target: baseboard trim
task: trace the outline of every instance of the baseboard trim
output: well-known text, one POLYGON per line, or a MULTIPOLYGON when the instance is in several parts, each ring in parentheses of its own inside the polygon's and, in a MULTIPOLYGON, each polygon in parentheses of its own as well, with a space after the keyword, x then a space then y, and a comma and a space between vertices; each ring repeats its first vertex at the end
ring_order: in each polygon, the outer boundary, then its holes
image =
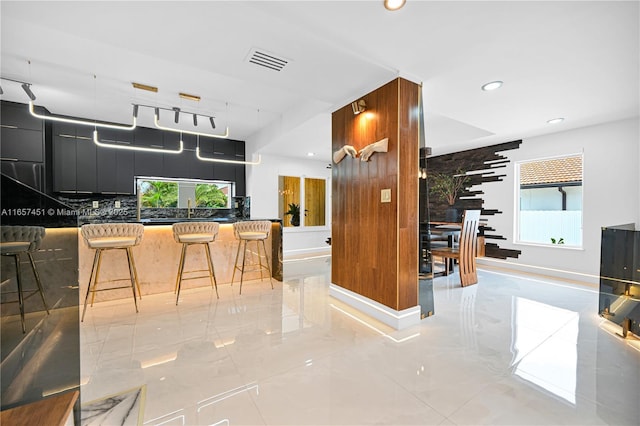
POLYGON ((397 311, 366 297, 331 283, 329 287, 329 295, 373 318, 397 330, 400 330, 420 323, 421 309, 419 305, 400 311, 397 311))
POLYGON ((305 254, 331 254, 331 247, 323 246, 325 247, 316 247, 300 249, 288 250, 283 250, 283 257, 291 256, 295 256, 305 254))
POLYGON ((530 273, 564 279, 584 282, 591 284, 599 284, 599 276, 571 271, 557 269, 524 264, 515 263, 500 259, 485 257, 477 258, 477 264, 480 265, 499 267, 516 271, 530 273))

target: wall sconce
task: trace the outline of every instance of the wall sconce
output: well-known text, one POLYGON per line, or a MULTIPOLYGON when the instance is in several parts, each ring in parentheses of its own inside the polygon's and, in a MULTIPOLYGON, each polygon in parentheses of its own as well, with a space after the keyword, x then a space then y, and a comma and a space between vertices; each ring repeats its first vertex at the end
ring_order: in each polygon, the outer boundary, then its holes
POLYGON ((427 169, 425 168, 421 168, 419 172, 419 178, 422 179, 427 179, 427 169))
POLYGON ((352 102, 351 104, 354 115, 357 115, 366 110, 366 103, 364 99, 360 99, 360 100, 352 102))

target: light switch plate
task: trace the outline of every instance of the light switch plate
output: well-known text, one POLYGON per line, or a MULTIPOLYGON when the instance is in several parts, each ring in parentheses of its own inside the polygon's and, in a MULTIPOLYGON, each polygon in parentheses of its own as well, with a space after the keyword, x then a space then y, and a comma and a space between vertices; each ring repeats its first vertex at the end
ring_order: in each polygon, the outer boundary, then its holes
POLYGON ((117 209, 121 208, 121 202, 118 200, 116 200, 114 204, 114 207, 117 209))
POLYGON ((382 189, 381 192, 381 203, 390 203, 391 201, 391 189, 382 189))
POLYGON ((93 201, 92 203, 92 207, 94 208, 98 208, 99 206, 99 202, 97 201, 93 201))

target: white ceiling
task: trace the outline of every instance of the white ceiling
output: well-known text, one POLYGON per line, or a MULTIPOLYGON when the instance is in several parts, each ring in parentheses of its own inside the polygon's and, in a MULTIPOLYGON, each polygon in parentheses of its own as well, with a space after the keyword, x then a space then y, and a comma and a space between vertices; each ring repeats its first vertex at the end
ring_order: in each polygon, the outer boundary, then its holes
MULTIPOLYGON (((149 104, 215 116, 218 130, 228 124, 232 139, 249 140, 260 152, 306 158, 307 152, 315 152, 321 161, 330 161, 330 113, 398 76, 423 83, 427 144, 438 154, 604 122, 638 115, 640 93, 639 42, 640 2, 514 1, 409 1, 401 11, 388 12, 379 1, 296 1, 34 2, 1 1, 1 76, 30 82, 38 103, 54 113, 126 123, 131 121, 131 103, 149 104), (290 61, 281 72, 261 68, 245 61, 252 47, 271 52, 290 61), (496 92, 482 92, 479 86, 491 80, 504 80, 504 86, 496 92), (159 87, 157 95, 132 88, 133 81, 159 87), (179 91, 202 96, 200 103, 179 99, 179 91), (547 119, 565 117, 564 123, 549 126, 547 119)), ((24 102, 28 100, 18 85, 2 79, 3 99, 24 102)), ((153 127, 152 111, 141 109, 139 125, 153 127)), ((202 121, 200 131, 212 131, 202 121)))

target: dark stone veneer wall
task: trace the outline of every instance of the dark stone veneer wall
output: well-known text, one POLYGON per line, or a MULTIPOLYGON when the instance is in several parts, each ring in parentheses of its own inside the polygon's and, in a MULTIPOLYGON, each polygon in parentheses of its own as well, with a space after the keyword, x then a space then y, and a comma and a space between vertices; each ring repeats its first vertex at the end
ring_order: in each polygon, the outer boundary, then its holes
MULTIPOLYGON (((436 156, 428 157, 426 161, 427 174, 440 173, 454 174, 457 170, 462 170, 468 173, 472 172, 469 182, 465 189, 459 196, 465 199, 458 199, 453 207, 460 211, 471 209, 481 209, 481 216, 491 216, 503 213, 489 206, 485 206, 485 202, 482 197, 484 193, 482 189, 471 191, 471 187, 493 182, 502 182, 505 174, 500 172, 509 164, 509 160, 499 153, 507 150, 518 149, 522 141, 517 140, 500 144, 436 156)), ((500 248, 497 241, 507 239, 503 236, 495 233, 496 230, 489 226, 484 218, 480 231, 485 239, 485 256, 504 259, 511 257, 517 258, 522 251, 500 248)), ((445 221, 445 213, 448 207, 447 203, 440 200, 432 194, 428 194, 430 217, 430 221, 445 221)), ((428 195, 422 193, 420 197, 428 195)))

